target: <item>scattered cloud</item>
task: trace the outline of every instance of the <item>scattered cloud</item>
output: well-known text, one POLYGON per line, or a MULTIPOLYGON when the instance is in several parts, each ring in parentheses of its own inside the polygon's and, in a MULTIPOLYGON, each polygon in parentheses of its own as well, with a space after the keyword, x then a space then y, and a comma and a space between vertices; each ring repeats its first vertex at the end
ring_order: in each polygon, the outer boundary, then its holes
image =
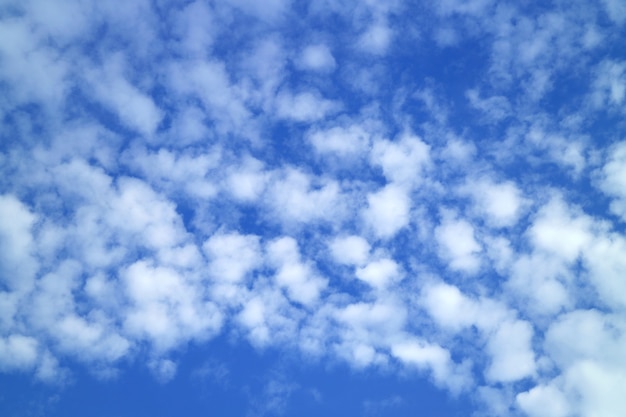
MULTIPOLYGON (((251 356, 271 352, 318 364, 343 364, 353 373, 398 378, 411 372, 458 400, 476 394, 468 414, 541 417, 614 416, 626 413, 625 294, 626 147, 623 118, 626 96, 626 63, 617 51, 626 16, 624 2, 609 0, 541 5, 483 0, 447 0, 421 7, 406 1, 339 3, 318 0, 306 5, 284 0, 211 2, 203 0, 89 4, 72 0, 9 2, 0 7, 0 372, 11 378, 20 373, 47 383, 64 385, 84 369, 101 378, 122 377, 129 366, 142 366, 160 383, 175 384, 185 370, 186 349, 208 349, 209 343, 252 346, 251 356)), ((259 395, 250 397, 249 415, 284 414, 302 386, 286 372, 263 379, 259 395)), ((384 413, 406 404, 402 396, 391 395, 378 402, 358 400, 366 414, 384 413)), ((213 366, 197 372, 218 379, 236 377, 228 367, 213 366)))

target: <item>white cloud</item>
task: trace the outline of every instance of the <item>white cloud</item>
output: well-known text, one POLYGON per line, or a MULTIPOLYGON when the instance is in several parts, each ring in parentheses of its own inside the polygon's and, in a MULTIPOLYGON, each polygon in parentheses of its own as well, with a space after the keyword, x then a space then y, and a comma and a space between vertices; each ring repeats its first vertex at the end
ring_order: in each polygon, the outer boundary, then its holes
POLYGON ((323 155, 330 154, 342 157, 355 156, 359 155, 366 151, 369 145, 370 135, 367 130, 357 124, 344 127, 338 126, 325 130, 315 130, 309 135, 309 139, 317 152, 323 155))
POLYGON ((570 170, 571 175, 578 178, 587 165, 586 146, 583 140, 575 137, 566 137, 561 134, 545 131, 545 129, 538 124, 532 126, 524 138, 524 141, 540 151, 547 152, 551 160, 564 167, 570 170))
POLYGON ((593 104, 600 108, 605 108, 605 106, 620 106, 626 96, 626 63, 612 60, 604 60, 598 66, 596 79, 593 85, 594 89, 592 93, 593 104))
POLYGON ((155 376, 161 383, 165 383, 171 381, 175 377, 177 369, 177 364, 171 360, 167 359, 151 360, 148 365, 150 369, 155 376))
POLYGON ((620 234, 612 233, 607 235, 597 237, 591 245, 584 251, 583 255, 585 263, 588 267, 589 273, 589 277, 594 285, 600 296, 601 302, 606 304, 616 309, 623 309, 626 305, 626 301, 621 295, 626 289, 626 283, 623 278, 623 272, 626 265, 626 260, 622 255, 626 249, 626 239, 620 234))
POLYGON ((268 36, 255 40, 252 51, 247 52, 242 58, 242 68, 244 80, 244 85, 238 84, 233 86, 244 98, 254 104, 261 105, 263 109, 268 110, 272 107, 277 92, 284 79, 287 74, 285 67, 287 63, 287 54, 283 45, 283 41, 280 37, 272 36, 268 36), (253 85, 247 85, 248 81, 253 81, 253 85))
POLYGON ((492 0, 472 0, 468 1, 456 0, 444 0, 437 4, 437 11, 440 13, 445 15, 457 13, 462 14, 479 15, 484 13, 485 9, 491 5, 492 0))
POLYGON ((363 267, 357 269, 355 274, 357 278, 367 283, 374 288, 379 289, 384 289, 395 282, 397 282, 402 279, 402 274, 397 263, 392 260, 387 258, 383 258, 369 263, 363 267))
POLYGON ((46 383, 50 383, 63 384, 66 380, 68 373, 66 369, 60 368, 59 362, 49 351, 45 351, 42 355, 35 374, 36 378, 46 383))
POLYGON ((378 55, 383 55, 387 53, 393 38, 393 30, 383 21, 373 23, 362 33, 358 42, 358 45, 360 49, 368 53, 378 55))
POLYGON ((142 260, 134 263, 124 270, 121 277, 124 283, 125 291, 131 302, 128 310, 124 315, 124 327, 127 332, 134 337, 151 341, 157 352, 163 352, 175 347, 181 342, 191 339, 203 340, 213 335, 222 327, 222 315, 212 302, 203 300, 202 293, 194 283, 190 282, 174 270, 170 268, 155 266, 148 261, 142 260))
POLYGON ((621 369, 616 371, 612 365, 604 366, 592 361, 581 361, 571 368, 565 375, 567 386, 578 400, 574 404, 579 411, 580 415, 591 415, 601 417, 610 417, 622 415, 626 410, 626 373, 621 369))
POLYGON ((420 301, 429 314, 442 328, 456 332, 471 326, 475 326, 487 335, 491 335, 500 323, 509 320, 516 315, 507 308, 506 304, 484 297, 475 299, 461 292, 459 288, 453 285, 442 282, 427 284, 422 291, 420 301))
POLYGON ((254 292, 250 294, 243 304, 242 309, 237 315, 235 320, 244 330, 248 338, 254 346, 263 347, 274 344, 293 345, 294 341, 294 336, 298 331, 298 325, 302 315, 291 306, 280 289, 270 287, 265 283, 256 287, 254 292))
POLYGON ((353 236, 349 236, 337 237, 332 240, 329 245, 331 252, 331 254, 335 262, 347 265, 363 265, 369 257, 370 247, 369 243, 363 237, 351 235, 353 236))
POLYGON ((336 313, 337 319, 341 322, 360 333, 362 337, 376 343, 386 343, 386 340, 377 337, 384 334, 388 335, 398 333, 406 321, 406 312, 402 305, 397 303, 398 300, 390 299, 381 299, 374 303, 362 302, 350 304, 340 309, 336 313))
POLYGON ((74 298, 72 294, 73 289, 78 288, 78 281, 82 272, 82 267, 77 261, 66 260, 59 263, 54 270, 48 272, 38 279, 35 291, 31 294, 30 307, 26 312, 29 324, 33 329, 42 330, 46 330, 52 328, 65 316, 73 313, 74 307, 74 298))
POLYGON ((470 325, 475 322, 475 307, 472 302, 465 297, 457 287, 442 283, 440 284, 427 286, 424 290, 422 296, 422 301, 430 315, 435 319, 440 326, 455 329, 459 329, 470 325))
POLYGON ((119 288, 118 287, 118 282, 100 272, 86 279, 84 286, 84 290, 86 295, 96 302, 99 307, 106 310, 117 309, 121 307, 118 295, 119 288))
POLYGON ((481 339, 486 341, 486 350, 490 357, 490 364, 485 371, 485 375, 489 381, 510 382, 535 375, 536 368, 535 357, 532 347, 533 328, 529 323, 515 318, 516 314, 501 303, 485 298, 473 299, 465 295, 455 286, 443 283, 436 283, 427 285, 421 296, 421 303, 441 327, 457 332, 467 327, 474 326, 481 332, 481 339))
POLYGON ((318 180, 319 185, 312 184, 314 178, 296 169, 288 168, 276 176, 268 188, 270 188, 268 202, 277 216, 287 223, 291 222, 304 223, 322 220, 330 221, 338 219, 343 210, 339 185, 334 180, 318 180))
POLYGON ((411 135, 406 134, 401 137, 399 141, 394 142, 386 140, 378 140, 374 142, 371 153, 371 157, 372 163, 381 167, 386 178, 390 181, 398 184, 409 185, 418 184, 423 181, 424 172, 430 162, 430 157, 429 153, 430 147, 419 138, 411 135))
MULTIPOLYGON (((159 40, 157 23, 158 17, 150 2, 145 0, 139 0, 132 3, 127 3, 122 6, 114 3, 106 2, 100 2, 97 7, 93 7, 93 17, 98 20, 107 22, 110 26, 112 32, 116 33, 120 40, 125 43, 126 49, 135 57, 141 59, 147 59, 157 53, 161 50, 159 40)), ((105 49, 108 55, 112 52, 105 49)))
POLYGON ((55 185, 65 197, 83 203, 99 205, 105 205, 108 199, 112 197, 112 179, 102 168, 93 166, 87 163, 84 159, 78 158, 74 158, 67 162, 55 165, 52 171, 56 179, 55 185))
POLYGON ((451 27, 444 27, 435 30, 433 37, 438 46, 443 47, 448 47, 457 45, 459 42, 459 36, 458 32, 451 27))
POLYGON ((558 256, 569 262, 574 261, 589 244, 593 236, 591 229, 592 225, 591 219, 588 216, 579 214, 570 210, 562 200, 558 198, 554 198, 546 205, 540 209, 534 222, 528 231, 530 239, 537 248, 558 256))
POLYGON ((504 275, 514 259, 515 254, 510 240, 502 236, 486 236, 483 240, 485 246, 486 256, 490 259, 493 269, 500 274, 504 275))
POLYGON ((284 415, 290 401, 289 400, 293 393, 300 388, 298 384, 294 382, 288 381, 285 375, 278 373, 270 376, 264 384, 263 391, 259 398, 252 401, 253 404, 252 411, 247 413, 250 415, 284 415))
POLYGON ((87 4, 74 0, 62 0, 55 3, 32 1, 28 1, 22 2, 22 6, 27 10, 27 15, 38 28, 42 32, 47 36, 51 36, 65 45, 70 42, 75 41, 78 36, 83 36, 89 32, 89 27, 93 20, 93 14, 92 5, 87 4))
POLYGON ((246 157, 239 166, 231 166, 224 186, 227 192, 231 193, 236 199, 245 202, 254 202, 261 196, 269 180, 269 174, 263 168, 263 164, 258 160, 251 157, 246 157))
POLYGON ((142 181, 132 178, 119 178, 118 183, 119 194, 107 205, 111 208, 106 218, 111 227, 134 235, 137 240, 147 247, 157 250, 178 245, 184 240, 186 234, 180 217, 176 211, 174 203, 168 200, 163 196, 158 194, 142 181))
POLYGON ((473 226, 465 220, 459 219, 455 219, 446 215, 443 219, 441 224, 435 228, 435 237, 439 246, 439 253, 442 258, 449 262, 449 268, 453 270, 465 272, 471 274, 476 273, 480 267, 481 263, 481 259, 480 255, 482 248, 475 238, 473 226))
POLYGON ((265 323, 266 308, 263 302, 260 298, 253 298, 247 302, 238 316, 239 322, 250 329, 250 336, 253 340, 254 343, 262 345, 269 343, 270 339, 270 331, 265 323))
POLYGON ((610 206, 612 212, 626 219, 626 142, 619 142, 613 146, 605 164, 599 171, 599 186, 602 191, 614 198, 610 206))
POLYGON ((129 165, 138 171, 153 184, 166 189, 171 192, 178 192, 182 190, 191 196, 204 199, 213 197, 217 192, 217 186, 210 178, 209 172, 219 165, 221 155, 219 150, 213 150, 197 155, 183 154, 162 149, 157 152, 151 152, 144 148, 134 148, 124 155, 129 165))
POLYGON ((64 59, 59 59, 52 49, 45 47, 45 34, 41 40, 29 27, 30 21, 22 19, 3 19, 3 23, 0 27, 0 39, 4 40, 0 45, 0 55, 3 59, 4 64, 0 67, 0 76, 10 87, 12 101, 5 101, 1 104, 3 109, 31 102, 39 103, 54 111, 58 110, 54 106, 60 106, 67 94, 70 86, 67 80, 70 72, 68 62, 64 59))
POLYGON ((199 108, 190 106, 183 109, 177 114, 175 116, 171 127, 169 133, 175 140, 172 141, 174 145, 178 145, 182 147, 190 145, 212 137, 212 133, 206 125, 206 115, 199 108))
POLYGON ((480 94, 477 90, 473 89, 467 91, 466 94, 471 106, 483 113, 485 120, 489 123, 495 123, 504 119, 510 115, 511 111, 511 105, 505 96, 494 96, 486 98, 481 98, 480 94))
POLYGON ((344 358, 352 366, 358 369, 362 369, 374 365, 380 365, 386 363, 387 358, 373 347, 367 344, 351 341, 353 342, 345 342, 337 345, 335 348, 339 356, 344 358))
POLYGON ((438 385, 445 386, 453 392, 458 392, 466 388, 470 383, 469 376, 461 369, 456 371, 450 356, 450 352, 440 346, 423 342, 419 340, 409 340, 392 345, 391 350, 392 355, 408 365, 415 366, 419 369, 425 369, 430 370, 435 381, 438 385))
POLYGON ((336 62, 328 46, 320 43, 321 44, 316 44, 310 45, 304 48, 300 55, 298 62, 302 68, 310 71, 323 72, 330 72, 334 70, 336 66, 336 62))
POLYGON ((365 415, 379 415, 384 414, 388 410, 392 410, 402 406, 405 402, 401 396, 397 395, 394 395, 381 400, 367 400, 363 402, 363 408, 365 412, 365 415))
POLYGON ((501 324, 487 343, 487 349, 492 357, 492 360, 489 367, 486 371, 487 378, 493 381, 504 382, 510 382, 533 376, 536 371, 535 355, 532 348, 533 327, 526 321, 516 320, 518 321, 506 321, 501 324))
POLYGON ((114 57, 102 69, 88 71, 85 75, 88 82, 96 97, 106 106, 117 115, 122 123, 144 135, 149 136, 154 135, 163 117, 163 112, 157 106, 149 95, 143 92, 129 81, 124 74, 124 64, 120 57, 114 57))
POLYGON ((247 13, 260 18, 264 20, 271 21, 278 19, 286 12, 292 0, 270 0, 261 4, 253 0, 231 0, 230 4, 247 13))
POLYGON ((544 386, 540 385, 532 388, 531 390, 518 394, 516 400, 520 408, 530 417, 565 417, 570 414, 570 408, 567 399, 559 389, 551 385, 544 386))
POLYGON ((32 227, 39 218, 14 196, 10 195, 0 195, 0 283, 7 286, 9 290, 21 293, 27 292, 32 288, 38 267, 36 258, 34 257, 35 247, 32 234, 32 227))
MULTIPOLYGON (((605 141, 590 140, 606 134, 596 128, 622 115, 626 98, 626 65, 612 47, 626 15, 624 6, 613 0, 588 5, 530 8, 484 0, 445 0, 416 14, 398 1, 354 4, 318 1, 304 8, 287 0, 212 2, 131 2, 31 1, 6 3, 0 14, 0 274, 0 372, 26 372, 43 381, 62 381, 76 365, 109 377, 132 362, 145 366, 162 382, 175 378, 177 365, 169 355, 194 342, 198 348, 221 331, 229 341, 276 349, 290 357, 292 348, 322 364, 342 361, 355 368, 403 374, 415 368, 452 393, 473 392, 491 415, 526 414, 531 417, 620 416, 626 413, 625 305, 626 240, 621 221, 626 219, 626 144, 605 145, 624 136, 616 122, 605 141), (473 57, 488 57, 484 71, 477 71, 474 59, 450 60, 426 44, 433 41, 440 47, 465 45, 473 57), (419 54, 394 54, 411 45, 419 54), (575 92, 588 79, 588 92, 575 92)), ((273 378, 263 388, 268 405, 255 411, 281 411, 295 386, 273 378)))
POLYGON ((279 93, 276 98, 276 108, 278 116, 300 122, 313 122, 324 118, 328 115, 334 113, 339 110, 341 106, 339 102, 321 97, 317 91, 297 93, 299 94, 294 94, 283 92, 279 93))
POLYGON ((626 20, 626 5, 622 2, 618 0, 603 0, 602 3, 603 3, 610 18, 612 20, 619 24, 623 24, 626 20))
POLYGON ((614 365, 616 373, 620 371, 626 363, 621 353, 623 345, 626 341, 625 324, 623 318, 617 315, 606 314, 593 310, 577 310, 564 314, 551 324, 545 335, 545 348, 552 359, 561 369, 567 369, 577 363, 587 361, 599 362, 604 366, 614 365))
POLYGON ((626 410, 624 383, 626 376, 624 369, 623 346, 625 338, 625 327, 623 318, 619 315, 605 314, 597 310, 578 310, 565 314, 549 327, 545 340, 545 349, 563 372, 560 377, 554 380, 551 387, 540 388, 534 396, 519 394, 518 401, 523 408, 527 405, 530 409, 529 416, 562 416, 567 411, 581 415, 611 416, 620 415, 626 410), (542 391, 558 391, 550 400, 550 404, 545 404, 543 415, 539 409, 545 399, 542 391), (563 404, 564 395, 567 402, 563 404))
POLYGON ((258 236, 252 235, 242 235, 235 232, 226 234, 215 234, 204 243, 203 248, 210 260, 209 267, 212 276, 218 280, 236 283, 244 279, 245 275, 260 265, 262 261, 261 250, 258 236))
POLYGON ((5 338, 0 338, 0 370, 7 371, 22 370, 34 367, 38 356, 37 349, 37 341, 31 337, 18 334, 12 334, 5 338))
POLYGON ((196 1, 189 4, 176 15, 174 29, 181 38, 180 43, 181 48, 190 54, 201 58, 208 54, 213 45, 216 28, 216 23, 213 15, 208 5, 200 1, 196 1))
POLYGON ((334 349, 337 354, 353 366, 360 368, 379 365, 384 367, 388 362, 388 354, 385 352, 395 340, 402 336, 401 332, 406 320, 406 309, 400 305, 396 299, 381 299, 373 303, 361 302, 353 303, 337 309, 332 314, 338 325, 335 331, 340 338, 340 342, 335 344, 334 349))
POLYGON ((469 180, 460 189, 461 193, 470 195, 473 201, 476 212, 489 223, 497 227, 506 227, 516 224, 522 212, 522 209, 526 200, 523 198, 519 189, 514 183, 509 181, 498 183, 486 178, 482 178, 475 181, 469 180))
POLYGON ((378 237, 386 239, 393 237, 399 230, 408 225, 411 203, 407 191, 393 184, 389 184, 378 191, 367 195, 368 206, 362 213, 365 221, 378 237))
POLYGON ((229 74, 222 62, 218 61, 193 61, 188 63, 184 62, 177 62, 170 65, 166 70, 167 79, 172 92, 180 94, 181 98, 195 98, 201 102, 208 116, 217 124, 215 127, 218 133, 234 132, 241 133, 254 137, 254 127, 250 122, 250 113, 244 102, 244 97, 241 91, 231 84, 229 74))
POLYGON ((267 247, 268 257, 272 265, 276 267, 276 274, 274 278, 279 286, 286 288, 288 294, 290 299, 306 306, 311 306, 318 301, 321 292, 326 288, 328 281, 316 275, 311 266, 305 263, 301 262, 297 243, 293 238, 287 237, 283 237, 270 242, 267 247))
POLYGON ((511 295, 528 303, 527 312, 542 315, 552 315, 571 305, 572 297, 566 285, 571 278, 571 273, 567 265, 557 258, 551 255, 539 254, 534 254, 530 256, 521 256, 513 262, 507 284, 511 290, 511 295))
POLYGON ((455 137, 452 137, 447 141, 444 149, 442 150, 441 155, 443 160, 448 162, 453 161, 461 163, 466 163, 474 157, 476 153, 476 149, 474 144, 470 142, 467 142, 455 137))
MULTIPOLYGON (((129 341, 107 326, 96 321, 90 322, 83 318, 73 314, 69 314, 54 323, 52 330, 58 342, 60 349, 73 354, 80 358, 90 360, 112 362, 117 360, 129 353, 132 344, 129 341)), ((97 312, 94 312, 93 316, 97 316, 97 312)))
POLYGON ((483 404, 484 408, 483 412, 493 413, 490 415, 508 415, 511 411, 512 397, 511 393, 506 390, 499 389, 494 387, 486 386, 479 386, 476 391, 478 401, 483 404))
POLYGON ((401 343, 392 347, 392 351, 393 355, 406 362, 422 367, 426 367, 431 366, 437 368, 446 367, 450 357, 449 352, 439 346, 435 346, 417 342, 401 343))

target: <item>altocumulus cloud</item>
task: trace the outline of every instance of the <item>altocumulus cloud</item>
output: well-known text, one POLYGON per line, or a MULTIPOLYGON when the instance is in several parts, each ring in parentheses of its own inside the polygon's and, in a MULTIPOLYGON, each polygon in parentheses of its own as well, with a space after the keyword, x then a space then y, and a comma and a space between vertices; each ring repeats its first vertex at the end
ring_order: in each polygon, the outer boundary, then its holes
MULTIPOLYGON (((210 1, 4 1, 0 8, 0 372, 57 385, 72 380, 79 369, 92 371, 96 376, 123 378, 128 366, 144 367, 163 383, 175 379, 186 346, 209 347, 225 334, 233 344, 295 355, 316 366, 331 363, 400 379, 414 374, 454 398, 472 398, 466 414, 541 417, 626 415, 626 123, 625 6, 616 0, 532 3, 445 0, 429 6, 408 0, 386 2, 210 1)), ((252 414, 282 414, 302 384, 273 374, 263 388, 267 399, 251 399, 252 414)), ((396 394, 389 400, 364 400, 369 414, 406 403, 396 394)))

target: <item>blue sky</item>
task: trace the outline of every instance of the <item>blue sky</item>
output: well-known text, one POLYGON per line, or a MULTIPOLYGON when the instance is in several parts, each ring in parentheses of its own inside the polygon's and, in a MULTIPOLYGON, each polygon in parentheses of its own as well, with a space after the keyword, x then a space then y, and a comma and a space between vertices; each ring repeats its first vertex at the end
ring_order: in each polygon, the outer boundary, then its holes
POLYGON ((619 0, 527 2, 486 0, 311 2, 277 0, 88 2, 79 0, 7 1, 0 3, 0 413, 4 416, 335 416, 612 417, 626 414, 626 134, 626 3, 619 0))

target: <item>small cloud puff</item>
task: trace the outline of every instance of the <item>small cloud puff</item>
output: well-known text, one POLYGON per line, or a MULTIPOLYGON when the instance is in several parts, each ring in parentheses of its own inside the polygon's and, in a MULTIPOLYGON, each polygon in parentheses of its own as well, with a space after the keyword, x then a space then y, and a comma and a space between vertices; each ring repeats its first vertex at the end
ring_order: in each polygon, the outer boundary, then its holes
POLYGON ((329 245, 331 252, 331 254, 335 262, 347 265, 363 265, 369 257, 370 247, 369 243, 363 238, 359 236, 346 236, 342 237, 337 237, 332 240, 329 245))
POLYGON ((480 268, 482 261, 481 253, 483 249, 476 239, 474 226, 466 220, 456 218, 449 213, 443 215, 444 216, 440 225, 435 228, 435 238, 439 246, 439 254, 442 259, 448 262, 448 267, 454 271, 459 271, 470 274, 476 274, 480 268))
POLYGON ((328 46, 320 43, 321 44, 316 44, 310 45, 304 48, 299 57, 297 62, 300 68, 310 71, 325 73, 332 72, 336 67, 336 62, 328 46))

